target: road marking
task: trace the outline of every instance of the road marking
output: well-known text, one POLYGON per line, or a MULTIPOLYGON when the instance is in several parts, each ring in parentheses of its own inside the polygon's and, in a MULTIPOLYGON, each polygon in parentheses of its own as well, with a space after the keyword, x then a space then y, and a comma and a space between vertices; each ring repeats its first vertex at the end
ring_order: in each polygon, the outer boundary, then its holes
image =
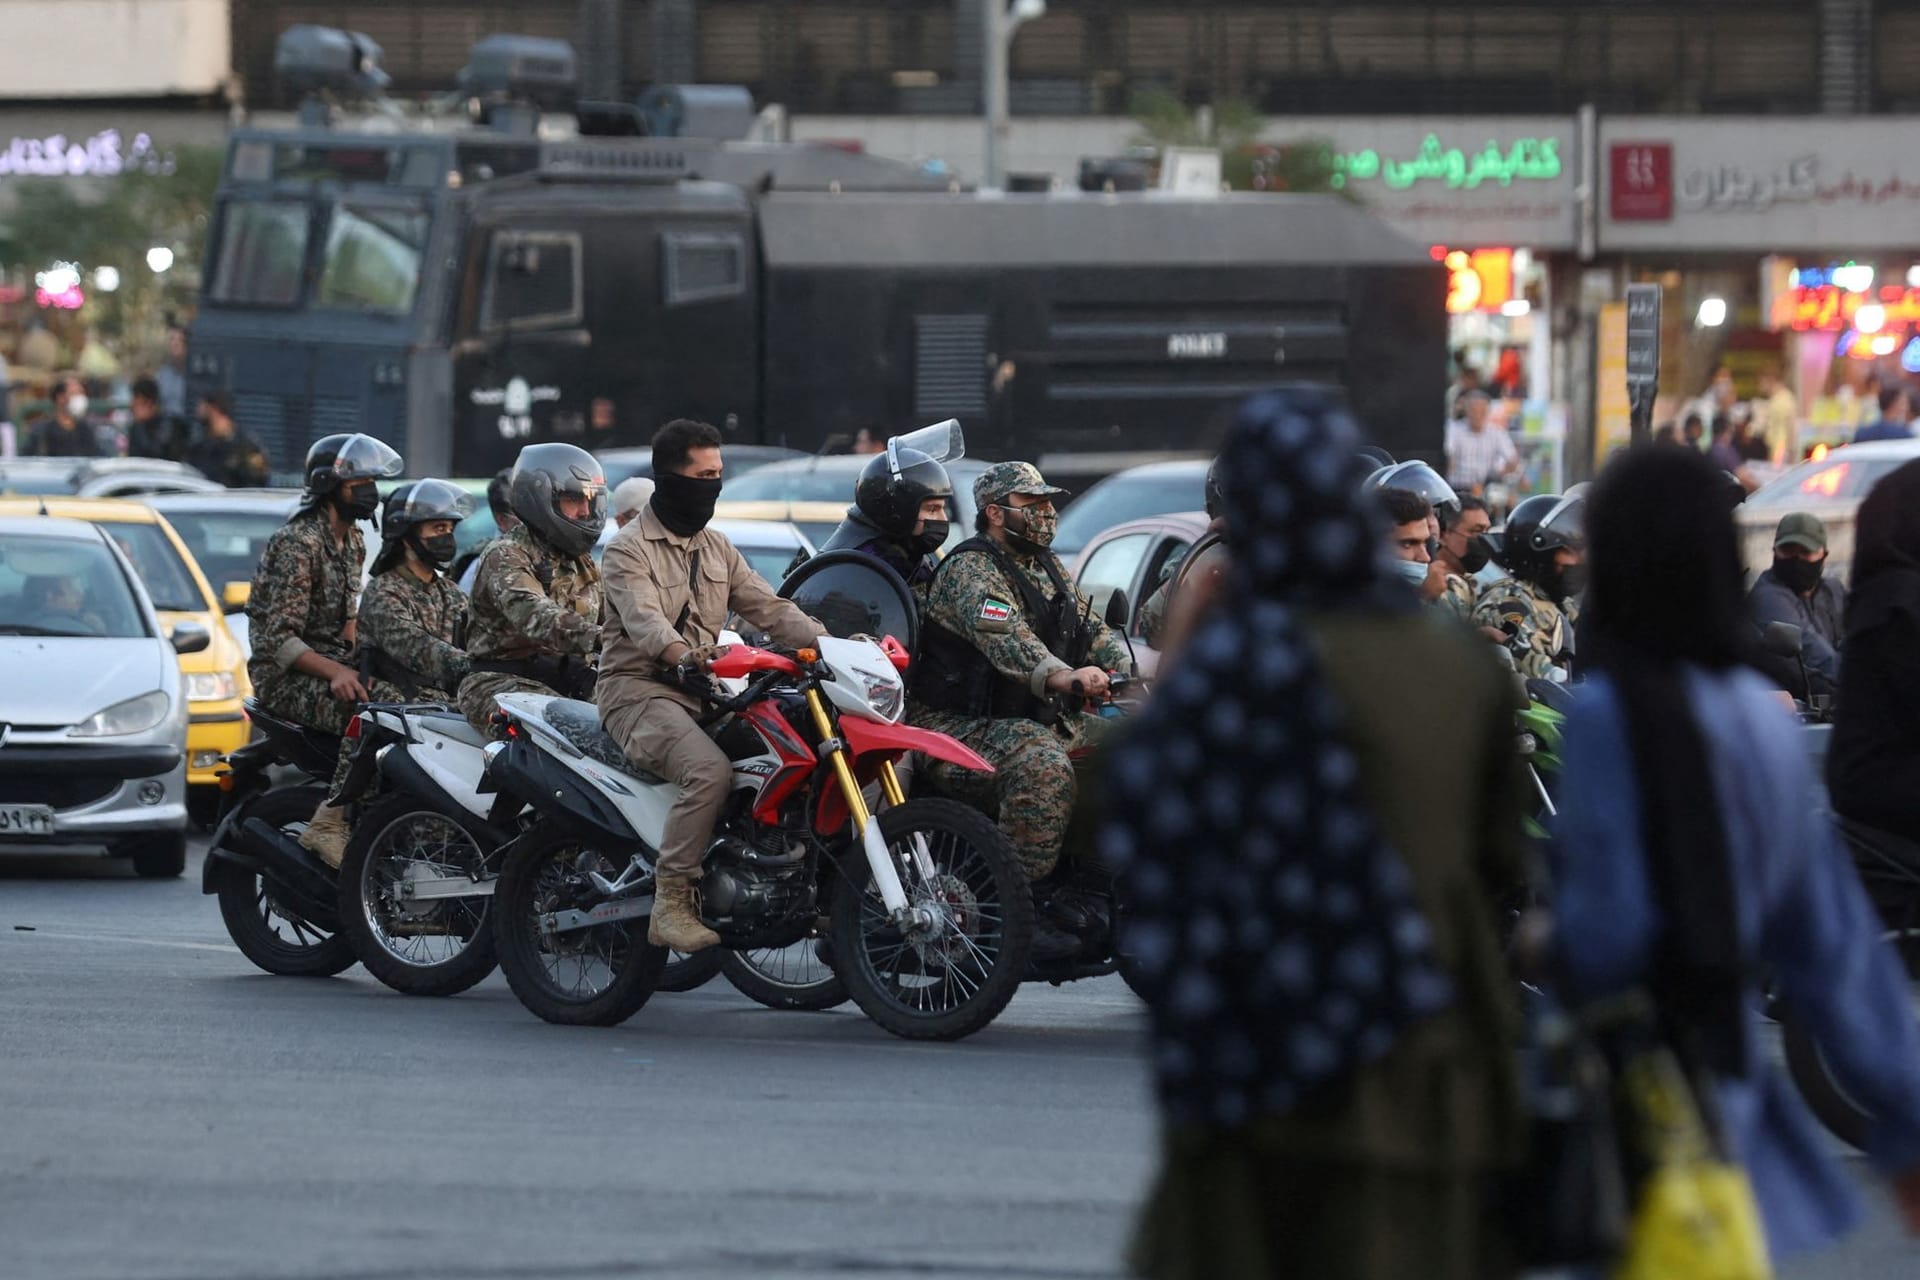
POLYGON ((129 944, 181 949, 212 951, 238 955, 237 950, 230 944, 218 944, 140 937, 126 935, 80 934, 52 932, 36 928, 31 931, 34 938, 129 944))

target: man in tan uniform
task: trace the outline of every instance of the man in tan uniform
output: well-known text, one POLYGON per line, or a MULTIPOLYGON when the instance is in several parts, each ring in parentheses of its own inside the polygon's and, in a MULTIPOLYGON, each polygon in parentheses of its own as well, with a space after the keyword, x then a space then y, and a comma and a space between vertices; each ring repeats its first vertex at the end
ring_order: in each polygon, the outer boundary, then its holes
POLYGON ((809 645, 826 630, 789 601, 779 598, 725 537, 707 528, 721 489, 721 437, 713 426, 681 419, 664 426, 652 442, 656 489, 645 510, 613 539, 603 554, 604 623, 599 681, 595 696, 605 726, 631 761, 673 782, 680 789, 666 823, 656 870, 656 895, 648 941, 690 953, 718 943, 718 936, 702 924, 692 898, 703 858, 727 795, 732 769, 727 756, 695 722, 702 706, 696 698, 659 678, 685 658, 706 662, 731 610, 791 648, 809 645))

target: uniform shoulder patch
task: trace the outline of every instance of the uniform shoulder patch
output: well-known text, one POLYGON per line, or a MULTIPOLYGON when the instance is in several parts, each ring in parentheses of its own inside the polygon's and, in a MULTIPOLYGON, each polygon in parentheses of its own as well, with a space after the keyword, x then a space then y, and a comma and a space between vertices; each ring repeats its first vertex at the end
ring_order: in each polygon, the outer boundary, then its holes
POLYGON ((983 602, 978 616, 981 621, 1002 623, 1010 621, 1012 616, 1012 607, 1009 603, 989 597, 983 602))

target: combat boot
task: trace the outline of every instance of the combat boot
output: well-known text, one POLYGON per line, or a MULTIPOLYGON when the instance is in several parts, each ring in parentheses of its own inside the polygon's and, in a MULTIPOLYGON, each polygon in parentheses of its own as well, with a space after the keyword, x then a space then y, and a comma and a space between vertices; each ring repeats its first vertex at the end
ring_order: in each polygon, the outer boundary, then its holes
POLYGON ((344 808, 322 801, 299 840, 301 846, 314 854, 330 868, 338 870, 342 863, 346 847, 351 837, 351 829, 346 821, 344 808))
POLYGON ((651 944, 690 954, 718 944, 720 937, 700 922, 693 900, 694 881, 685 877, 660 877, 656 880, 654 903, 648 930, 648 940, 651 944))

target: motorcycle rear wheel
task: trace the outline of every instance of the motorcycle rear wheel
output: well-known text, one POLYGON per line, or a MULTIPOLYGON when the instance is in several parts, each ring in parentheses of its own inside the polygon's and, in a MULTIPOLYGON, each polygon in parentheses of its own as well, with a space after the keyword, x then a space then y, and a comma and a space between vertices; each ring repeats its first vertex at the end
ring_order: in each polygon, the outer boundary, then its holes
POLYGON ((722 971, 723 951, 719 948, 710 948, 692 954, 670 950, 656 990, 669 993, 682 993, 696 989, 708 983, 722 971))
POLYGON ((1864 1150, 1874 1126, 1874 1115, 1848 1093, 1834 1076, 1824 1054, 1801 1023, 1790 1017, 1782 1020, 1783 1048, 1789 1075, 1814 1116, 1834 1137, 1857 1150, 1864 1150))
POLYGON ((598 906, 604 899, 582 880, 584 870, 596 870, 611 878, 625 864, 556 829, 530 836, 502 868, 493 903, 493 927, 499 965, 515 995, 528 1010, 548 1022, 566 1025, 617 1026, 638 1012, 656 990, 668 956, 667 949, 647 942, 649 917, 641 916, 547 937, 540 932, 540 917, 553 910, 598 906))
POLYGON ((414 867, 445 877, 485 869, 489 853, 475 824, 457 822, 401 791, 383 796, 361 813, 340 868, 339 913, 342 931, 365 968, 384 985, 408 995, 447 996, 467 990, 491 973, 496 963, 490 916, 491 897, 451 898, 438 901, 412 921, 403 920, 395 895, 414 867), (409 924, 447 930, 439 933, 406 933, 409 924))
POLYGON ((818 939, 810 936, 788 947, 723 952, 721 970, 736 990, 768 1008, 791 1011, 822 1011, 838 1007, 850 998, 845 982, 817 954, 818 939))
POLYGON ((1027 878, 1003 832, 979 811, 946 799, 918 798, 885 810, 876 817, 912 905, 934 906, 940 914, 940 925, 918 937, 903 934, 889 919, 858 846, 840 861, 843 872, 832 893, 831 932, 839 975, 861 1010, 888 1032, 907 1039, 953 1040, 968 1036, 990 1024, 1016 993, 1028 970, 1034 921, 1033 901, 1027 878), (914 867, 914 834, 925 835, 936 874, 929 883, 914 867))
MULTIPOLYGON (((329 933, 288 912, 274 899, 271 883, 258 874, 230 864, 221 868, 217 895, 223 921, 238 950, 260 969, 277 976, 335 976, 353 965, 357 959, 349 942, 339 934, 329 933)), ((327 794, 324 786, 314 784, 273 788, 246 802, 240 818, 259 818, 269 826, 297 838, 327 794)))

